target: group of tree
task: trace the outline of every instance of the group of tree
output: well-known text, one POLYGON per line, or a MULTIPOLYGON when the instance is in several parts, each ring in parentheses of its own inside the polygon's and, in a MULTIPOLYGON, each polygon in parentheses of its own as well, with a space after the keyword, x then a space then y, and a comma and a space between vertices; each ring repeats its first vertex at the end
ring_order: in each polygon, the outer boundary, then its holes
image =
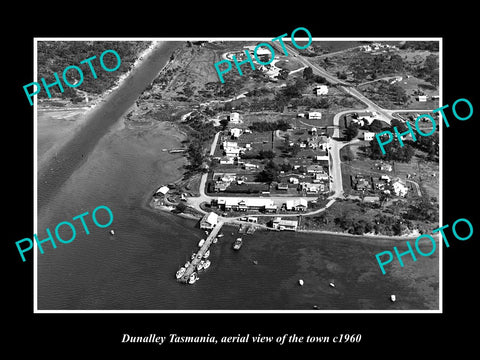
POLYGON ((185 124, 188 125, 191 130, 189 134, 192 138, 197 139, 201 142, 212 139, 217 131, 213 122, 209 121, 206 115, 202 113, 197 111, 189 115, 185 120, 185 124))
POLYGON ((347 141, 350 141, 358 135, 359 129, 359 125, 356 123, 352 121, 344 131, 345 137, 347 141))
POLYGON ((205 156, 203 144, 200 140, 196 139, 191 141, 188 147, 187 153, 187 157, 190 163, 184 166, 188 171, 188 173, 192 173, 204 170, 203 165, 205 160, 205 156))
MULTIPOLYGON (((140 41, 39 41, 37 44, 38 64, 38 79, 45 78, 46 83, 54 83, 54 75, 55 71, 61 79, 64 68, 74 65, 82 69, 83 75, 83 83, 77 88, 90 94, 101 94, 113 86, 121 75, 129 70, 142 50, 149 46, 150 42, 140 41), (106 72, 101 68, 99 60, 101 54, 106 50, 115 50, 119 55, 121 59, 121 65, 115 72, 106 72), (97 56, 92 62, 97 78, 93 76, 92 72, 87 64, 80 64, 80 61, 94 56, 97 56)), ((63 84, 64 91, 63 94, 57 86, 53 86, 49 89, 53 97, 60 97, 77 101, 81 99, 77 91, 63 84)), ((114 68, 117 63, 117 58, 110 53, 103 58, 104 63, 107 68, 114 68)), ((80 80, 80 75, 74 71, 67 72, 67 80, 72 84, 80 80)), ((42 91, 37 95, 41 98, 48 97, 46 91, 42 91)))
POLYGON ((432 222, 437 222, 439 217, 439 205, 434 199, 427 196, 423 196, 414 202, 409 204, 409 208, 404 215, 405 219, 414 220, 418 220, 432 222))
POLYGON ((414 40, 416 41, 405 41, 405 43, 400 46, 400 49, 424 50, 432 51, 434 52, 438 52, 439 50, 439 42, 437 41, 418 41, 414 40))
POLYGON ((274 181, 278 181, 279 167, 273 160, 269 160, 266 164, 263 170, 257 174, 256 179, 256 181, 268 183, 270 183, 274 181))
POLYGON ((274 151, 270 150, 261 150, 257 152, 246 152, 246 153, 242 155, 242 159, 256 159, 260 160, 269 159, 273 159, 275 156, 276 155, 274 151))
MULTIPOLYGON (((384 145, 385 154, 383 154, 379 144, 376 138, 375 138, 369 142, 369 147, 366 148, 367 155, 372 159, 381 159, 389 161, 391 160, 394 161, 406 162, 406 163, 410 162, 415 152, 414 148, 408 143, 404 141, 403 147, 401 146, 396 136, 395 136, 391 143, 384 145)), ((394 133, 392 129, 392 133, 394 133)))
POLYGON ((330 98, 324 97, 302 97, 300 98, 296 98, 291 100, 290 103, 294 109, 295 108, 300 106, 304 106, 309 108, 322 109, 326 109, 330 107, 331 103, 330 98))
POLYGON ((419 67, 415 72, 415 76, 429 82, 429 83, 436 88, 439 84, 439 75, 438 56, 434 54, 429 54, 425 59, 423 66, 419 67))
POLYGON ((312 68, 310 67, 306 67, 303 72, 303 78, 308 82, 315 82, 321 84, 327 84, 329 83, 327 79, 317 74, 314 74, 312 68))

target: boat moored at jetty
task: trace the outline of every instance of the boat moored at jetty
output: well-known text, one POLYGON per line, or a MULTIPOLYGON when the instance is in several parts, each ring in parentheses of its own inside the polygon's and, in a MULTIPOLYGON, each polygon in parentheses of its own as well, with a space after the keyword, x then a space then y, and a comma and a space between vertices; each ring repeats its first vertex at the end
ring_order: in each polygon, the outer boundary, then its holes
POLYGON ((199 281, 199 277, 198 277, 196 272, 193 272, 190 276, 188 282, 190 284, 194 284, 198 279, 199 281))
POLYGON ((198 244, 198 247, 202 247, 205 242, 205 239, 201 239, 198 244))
POLYGON ((242 240, 241 238, 237 238, 234 243, 233 248, 235 250, 239 250, 241 248, 242 244, 242 240))
POLYGON ((176 278, 179 279, 183 276, 186 270, 186 267, 181 267, 176 273, 176 278))

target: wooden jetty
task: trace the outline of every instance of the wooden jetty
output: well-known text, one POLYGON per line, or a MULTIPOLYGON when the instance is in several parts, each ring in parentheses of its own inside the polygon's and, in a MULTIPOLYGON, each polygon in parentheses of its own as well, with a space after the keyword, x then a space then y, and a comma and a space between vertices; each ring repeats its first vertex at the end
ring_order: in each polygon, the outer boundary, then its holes
POLYGON ((184 274, 178 281, 185 283, 188 283, 189 278, 192 273, 195 272, 199 263, 203 258, 203 256, 208 249, 219 232, 223 225, 223 221, 219 220, 215 227, 214 227, 202 246, 197 252, 195 257, 190 263, 184 274))

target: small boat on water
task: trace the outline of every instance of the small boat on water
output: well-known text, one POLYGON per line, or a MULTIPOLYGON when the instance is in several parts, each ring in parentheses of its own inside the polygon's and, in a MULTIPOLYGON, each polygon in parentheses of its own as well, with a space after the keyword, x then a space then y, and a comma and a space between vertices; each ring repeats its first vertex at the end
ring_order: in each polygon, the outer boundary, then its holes
POLYGON ((390 296, 390 300, 393 302, 397 301, 396 300, 396 296, 393 294, 391 295, 390 296))
POLYGON ((176 278, 179 279, 183 276, 186 270, 186 268, 185 267, 181 267, 176 273, 176 278))
POLYGON ((185 268, 188 268, 190 265, 190 261, 187 261, 184 265, 185 268))
POLYGON ((197 271, 199 271, 203 270, 204 266, 204 262, 203 260, 199 263, 198 263, 197 267, 197 271))
POLYGON ((239 250, 241 248, 242 244, 242 240, 241 238, 237 238, 234 243, 233 245, 233 249, 235 250, 239 250))
POLYGON ((218 239, 219 238, 215 237, 212 242, 215 244, 217 243, 218 239))
POLYGON ((253 260, 253 264, 257 265, 258 263, 258 261, 257 260, 253 260))
POLYGON ((217 237, 220 238, 224 236, 223 232, 222 234, 221 232, 220 235, 219 233, 217 237))
POLYGON ((205 229, 205 234, 208 235, 210 233, 206 230, 205 229))
POLYGON ((302 279, 298 279, 300 280, 298 281, 300 286, 303 286, 304 285, 304 281, 302 279))
POLYGON ((205 242, 205 239, 201 239, 198 244, 198 247, 202 247, 205 242))
POLYGON ((207 259, 203 265, 204 270, 205 270, 211 265, 211 261, 207 259))
POLYGON ((335 287, 335 284, 332 282, 330 282, 329 285, 331 287, 335 287))
POLYGON ((193 253, 191 257, 191 260, 194 260, 196 255, 198 254, 194 253, 193 253))
POLYGON ((190 276, 188 282, 190 284, 194 284, 198 279, 199 281, 199 277, 198 277, 196 272, 193 272, 190 276))
POLYGON ((204 259, 207 259, 208 258, 210 254, 210 250, 207 250, 203 256, 204 259))
POLYGON ((111 235, 114 235, 115 233, 113 229, 111 229, 110 232, 111 235))

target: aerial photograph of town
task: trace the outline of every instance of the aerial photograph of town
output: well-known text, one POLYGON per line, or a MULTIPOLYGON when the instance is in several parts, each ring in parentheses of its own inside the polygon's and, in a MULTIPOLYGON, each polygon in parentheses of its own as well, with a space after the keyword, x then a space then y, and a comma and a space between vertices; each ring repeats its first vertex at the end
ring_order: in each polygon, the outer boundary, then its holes
POLYGON ((45 242, 43 254, 37 253, 37 310, 252 311, 436 311, 440 310, 441 255, 394 258, 381 267, 376 254, 397 248, 402 253, 408 250, 406 243, 439 227, 441 208, 440 134, 422 114, 428 114, 440 124, 437 110, 441 104, 441 40, 384 38, 310 39, 299 32, 296 43, 286 36, 283 42, 251 38, 100 40, 91 39, 57 40, 36 40, 38 78, 54 81, 52 74, 75 64, 84 71, 80 79, 74 70, 66 73, 70 86, 53 86, 37 95, 37 229, 39 238, 47 238, 46 230, 67 219, 76 226, 76 240, 53 249, 45 242), (70 219, 105 205, 113 212, 113 222, 107 229, 93 225, 97 220, 85 216, 81 223, 70 219), (382 144, 377 134, 387 131, 401 134, 382 144), (410 128, 432 135, 413 137, 410 128))

